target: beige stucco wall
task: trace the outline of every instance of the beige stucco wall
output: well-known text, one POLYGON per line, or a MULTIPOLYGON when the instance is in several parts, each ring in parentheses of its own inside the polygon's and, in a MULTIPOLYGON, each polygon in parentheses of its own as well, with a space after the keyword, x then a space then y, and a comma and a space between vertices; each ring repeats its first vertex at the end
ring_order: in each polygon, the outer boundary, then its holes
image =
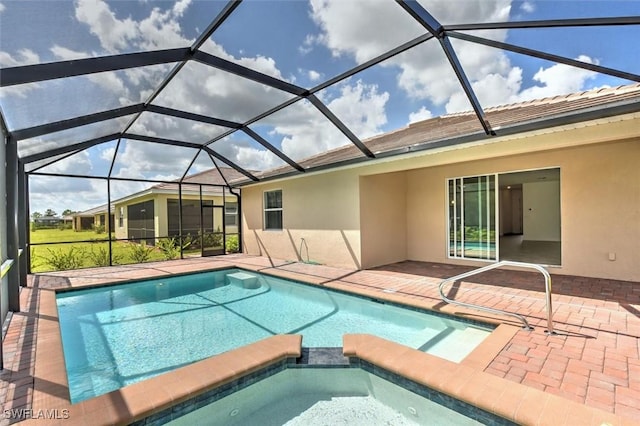
POLYGON ((406 208, 407 200, 406 196, 407 182, 405 172, 396 172, 377 175, 360 177, 360 214, 362 262, 362 267, 365 268, 397 262, 407 259, 407 219, 406 208))
POLYGON ((360 221, 358 189, 358 175, 354 169, 340 172, 311 176, 304 179, 292 179, 275 183, 268 183, 242 188, 242 207, 243 241, 245 253, 269 256, 287 260, 306 260, 350 268, 360 268, 360 221), (263 191, 282 189, 283 195, 283 231, 263 230, 263 191), (302 244, 302 254, 299 252, 302 244))
POLYGON ((245 251, 250 254, 267 255, 279 259, 299 260, 300 238, 306 238, 311 260, 331 265, 353 267, 368 267, 400 260, 405 252, 406 259, 484 265, 476 261, 454 261, 446 257, 446 201, 445 184, 446 178, 554 167, 561 167, 561 212, 562 266, 551 270, 556 273, 640 281, 640 218, 640 131, 640 114, 632 114, 618 119, 597 120, 579 125, 505 138, 494 138, 481 145, 459 146, 330 171, 243 187, 243 218, 245 251), (262 205, 263 190, 283 189, 284 231, 263 231, 262 205), (395 253, 389 254, 388 235, 402 233, 397 229, 401 212, 405 215, 406 248, 394 247, 395 253), (377 200, 392 200, 399 204, 397 209, 371 208, 377 200), (397 191, 402 181, 406 187, 404 212, 397 191), (375 231, 384 220, 395 223, 378 235, 375 231), (609 260, 609 253, 615 253, 615 261, 609 260), (394 175, 381 175, 400 171, 394 175))
POLYGON ((637 165, 640 158, 640 139, 631 141, 549 151, 410 171, 407 178, 407 195, 408 259, 441 262, 454 262, 446 257, 446 195, 445 180, 450 177, 475 175, 559 166, 561 170, 561 214, 562 266, 551 270, 555 273, 601 277, 640 281, 640 213, 640 169, 637 165), (616 261, 609 261, 609 253, 616 253, 616 261))

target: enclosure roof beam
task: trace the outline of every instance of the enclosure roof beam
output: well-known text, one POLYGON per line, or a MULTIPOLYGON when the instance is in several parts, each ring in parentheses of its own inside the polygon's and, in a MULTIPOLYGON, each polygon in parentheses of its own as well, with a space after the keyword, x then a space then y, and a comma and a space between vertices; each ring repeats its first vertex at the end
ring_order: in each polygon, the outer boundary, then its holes
POLYGON ((349 128, 332 113, 329 108, 325 105, 314 95, 310 95, 308 99, 324 116, 348 138, 364 155, 370 158, 375 158, 375 156, 360 140, 356 135, 351 132, 349 128))
POLYGON ((396 0, 397 3, 406 11, 421 25, 431 33, 434 37, 441 38, 444 32, 442 24, 436 19, 423 7, 415 0, 396 0))
POLYGON ((304 96, 308 94, 308 90, 279 79, 273 77, 235 63, 207 53, 200 51, 193 52, 193 59, 199 62, 221 70, 247 79, 268 86, 299 96, 304 96))
POLYGON ((271 144, 251 129, 247 127, 243 127, 242 131, 273 153, 292 167, 301 172, 305 172, 305 169, 296 162, 289 157, 280 150, 276 148, 271 144))
POLYGON ((239 5, 241 4, 242 0, 230 0, 209 25, 196 40, 195 40, 190 49, 192 53, 199 49, 224 22, 239 5))
POLYGON ((449 40, 446 35, 442 26, 421 4, 414 0, 396 0, 401 7, 406 11, 419 23, 438 39, 445 54, 476 115, 487 135, 495 135, 481 106, 458 58, 449 40))
POLYGON ((2 69, 0 73, 0 87, 4 87, 68 77, 78 76, 111 71, 183 61, 188 59, 191 53, 188 47, 171 49, 114 55, 71 60, 6 68, 2 69))
POLYGON ((243 168, 239 166, 230 160, 214 151, 208 146, 203 146, 202 149, 210 155, 218 159, 237 171, 250 179, 255 182, 260 180, 249 172, 243 168))
POLYGON ((476 23, 445 25, 444 28, 445 32, 454 30, 463 31, 483 30, 504 29, 552 28, 567 27, 613 26, 634 25, 640 25, 640 16, 626 16, 623 17, 587 18, 548 20, 522 21, 508 22, 476 23))
POLYGON ((68 153, 72 151, 77 151, 89 148, 96 145, 118 139, 120 137, 120 133, 116 133, 73 144, 55 148, 43 151, 39 153, 24 156, 19 159, 26 164, 34 161, 38 161, 46 158, 68 153))
POLYGON ((424 34, 399 46, 365 62, 345 72, 326 81, 311 89, 310 93, 314 94, 332 85, 348 78, 356 74, 380 63, 429 40, 435 37, 431 34, 424 34))
POLYGON ((633 81, 640 82, 640 75, 606 67, 601 66, 596 64, 588 63, 552 54, 507 43, 492 40, 463 33, 451 31, 448 35, 455 38, 496 48, 542 59, 559 63, 621 78, 633 81))
POLYGON ((122 139, 135 140, 166 145, 178 146, 183 147, 196 149, 200 149, 202 145, 197 143, 181 141, 173 139, 163 138, 152 136, 143 135, 128 133, 123 133, 121 136, 122 139))
POLYGON ((145 111, 161 114, 194 121, 216 125, 229 128, 240 129, 243 124, 235 122, 217 118, 188 112, 184 111, 156 105, 147 105, 145 111))
POLYGON ((98 122, 107 120, 140 112, 144 109, 144 104, 133 105, 81 116, 59 121, 13 131, 12 134, 16 140, 21 140, 66 130, 98 122))

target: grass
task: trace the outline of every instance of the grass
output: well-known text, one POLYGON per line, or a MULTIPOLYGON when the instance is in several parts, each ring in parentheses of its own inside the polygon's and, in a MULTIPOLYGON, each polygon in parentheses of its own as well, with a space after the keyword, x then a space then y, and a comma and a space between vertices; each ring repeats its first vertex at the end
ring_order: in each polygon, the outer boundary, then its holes
POLYGON ((77 232, 71 229, 60 230, 58 229, 41 229, 30 232, 30 243, 49 243, 74 241, 95 240, 107 240, 109 235, 105 233, 99 234, 91 230, 77 232))
MULTIPOLYGON (((108 247, 107 234, 98 234, 93 231, 84 231, 76 232, 72 230, 41 229, 31 233, 31 243, 59 243, 63 242, 95 240, 95 242, 79 242, 71 244, 52 244, 36 246, 31 246, 31 271, 35 273, 58 270, 83 268, 108 265, 108 247)), ((129 242, 114 242, 112 244, 112 256, 113 264, 127 264, 136 263, 134 252, 140 245, 129 242)), ((149 247, 149 255, 145 261, 154 261, 166 259, 162 251, 154 247, 149 247)))
MULTIPOLYGON (((30 232, 31 244, 44 243, 50 244, 31 246, 31 269, 32 273, 84 268, 109 265, 109 248, 108 237, 106 233, 99 234, 94 231, 80 231, 52 229, 41 229, 30 232)), ((142 246, 133 242, 119 241, 112 241, 112 265, 120 265, 165 260, 179 257, 179 249, 168 250, 169 246, 162 244, 159 239, 156 246, 142 246)), ((228 235, 227 246, 228 252, 237 252, 238 246, 236 235, 234 244, 231 240, 235 238, 228 235)), ((192 247, 183 251, 183 256, 200 256, 201 249, 192 247)))

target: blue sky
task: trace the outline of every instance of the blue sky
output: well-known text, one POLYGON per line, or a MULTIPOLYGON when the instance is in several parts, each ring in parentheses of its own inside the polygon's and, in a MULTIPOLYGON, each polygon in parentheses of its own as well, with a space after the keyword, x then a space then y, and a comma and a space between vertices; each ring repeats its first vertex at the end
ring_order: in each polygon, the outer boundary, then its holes
MULTIPOLYGON (((425 32, 395 1, 310 1, 245 1, 202 47, 203 51, 302 86, 309 88, 425 32)), ((7 67, 110 54, 188 46, 224 6, 225 2, 185 0, 173 1, 30 1, 0 0, 0 66, 7 67)), ((413 121, 469 109, 469 105, 436 41, 423 45, 318 93, 323 101, 361 140, 405 126, 413 121)), ((11 87, 0 90, 0 104, 11 130, 23 128, 145 101, 171 68, 170 64, 11 87)), ((483 107, 486 107, 631 82, 454 40, 455 49, 483 107)), ((240 122, 289 98, 288 94, 191 62, 153 103, 240 122)), ((473 34, 640 74, 639 26, 609 28, 482 31, 473 34)), ((640 15, 640 0, 600 1, 420 0, 426 9, 444 24, 503 21, 640 15)), ((324 117, 308 102, 299 102, 253 125, 252 129, 296 160, 350 143, 330 126, 324 117)), ((120 144, 113 171, 114 177, 173 179, 181 176, 198 151, 129 141, 120 144)), ((73 208, 79 210, 105 202, 102 183, 81 182, 75 183, 33 183, 31 198, 32 210, 73 208)), ((134 126, 135 133, 203 142, 223 132, 222 128, 145 113, 134 126)), ((211 145, 214 149, 247 169, 264 170, 283 164, 278 158, 241 133, 211 145)), ((48 171, 106 176, 111 165, 116 143, 106 143, 50 166, 48 171)), ((130 117, 74 131, 20 142, 21 155, 121 130, 130 117)), ((204 155, 195 161, 191 173, 213 166, 204 155)))

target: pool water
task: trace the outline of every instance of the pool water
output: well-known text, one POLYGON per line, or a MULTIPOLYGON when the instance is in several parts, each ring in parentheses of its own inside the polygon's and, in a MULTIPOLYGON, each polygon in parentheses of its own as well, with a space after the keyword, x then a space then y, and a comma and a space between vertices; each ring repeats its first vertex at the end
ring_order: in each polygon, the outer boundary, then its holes
POLYGON ((258 424, 262 426, 299 426, 332 425, 366 426, 385 425, 403 426, 418 425, 444 425, 469 426, 482 424, 472 418, 358 368, 298 368, 285 370, 167 423, 171 426, 204 425, 215 425, 236 426, 258 424))
POLYGON ((302 334, 304 347, 341 347, 343 335, 349 333, 370 333, 457 362, 464 358, 490 333, 490 329, 438 316, 385 304, 283 279, 248 272, 255 284, 245 287, 242 282, 230 284, 228 275, 242 272, 236 269, 225 270, 164 278, 84 290, 65 291, 57 294, 58 312, 71 399, 75 403, 157 375, 211 356, 278 334, 302 334))

